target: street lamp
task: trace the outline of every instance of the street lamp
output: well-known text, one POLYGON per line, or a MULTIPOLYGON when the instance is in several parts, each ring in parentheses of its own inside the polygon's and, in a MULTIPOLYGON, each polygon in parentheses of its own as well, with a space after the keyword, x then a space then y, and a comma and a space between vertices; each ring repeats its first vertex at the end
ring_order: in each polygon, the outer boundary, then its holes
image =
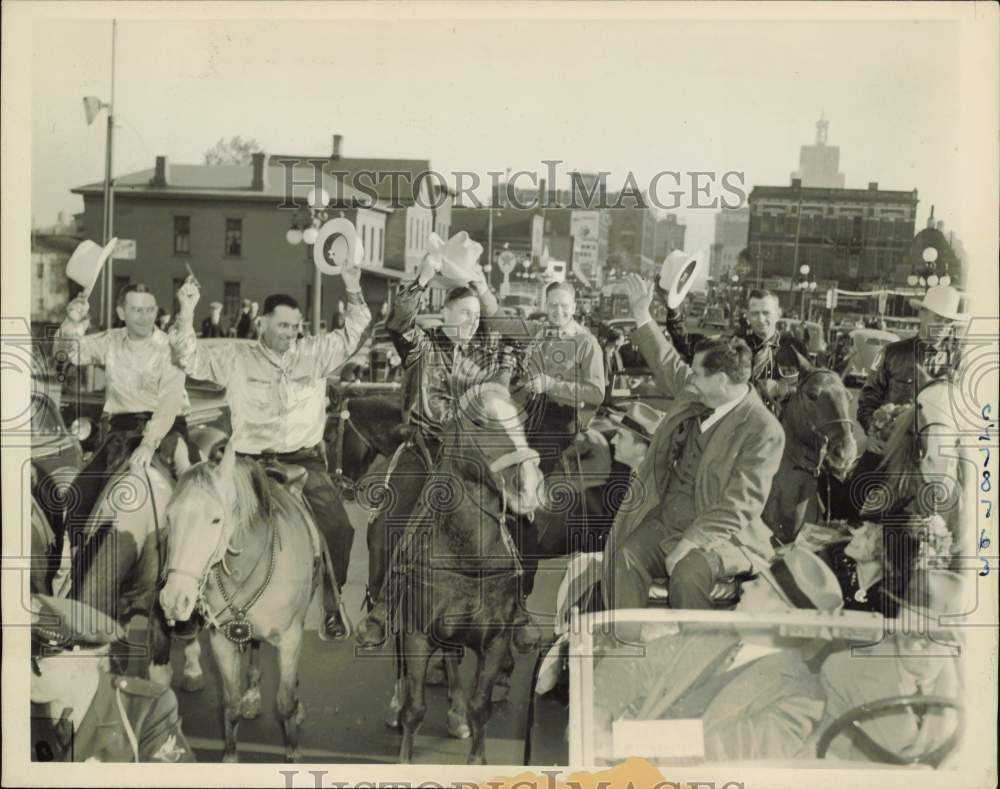
MULTIPOLYGON (((305 226, 301 228, 298 216, 294 219, 291 227, 286 233, 286 241, 293 246, 303 243, 308 247, 312 246, 318 238, 319 229, 328 218, 327 208, 331 199, 329 193, 322 188, 318 191, 312 188, 307 197, 307 206, 309 213, 309 221, 300 223, 305 226)), ((314 335, 318 335, 320 331, 320 326, 322 303, 322 272, 314 265, 312 316, 312 327, 314 335)))
MULTIPOLYGON (((88 96, 83 98, 86 121, 88 126, 92 124, 102 109, 107 109, 107 120, 103 206, 103 226, 102 231, 103 245, 107 245, 113 236, 113 188, 111 175, 112 171, 114 115, 113 105, 114 100, 116 20, 112 20, 111 75, 110 100, 105 103, 96 97, 88 96)), ((105 314, 105 324, 108 329, 112 328, 114 311, 113 274, 113 253, 106 262, 103 273, 104 284, 101 290, 102 310, 105 314)))
POLYGON ((802 321, 806 320, 806 294, 815 291, 817 287, 815 276, 810 273, 810 268, 808 264, 804 264, 799 268, 799 272, 801 279, 798 281, 797 286, 801 292, 801 300, 800 313, 802 321))
POLYGON ((937 248, 929 246, 922 251, 922 258, 924 266, 922 273, 915 270, 907 277, 907 284, 912 287, 920 286, 924 288, 933 287, 940 285, 948 286, 951 281, 946 269, 942 274, 938 275, 938 262, 939 254, 937 248))

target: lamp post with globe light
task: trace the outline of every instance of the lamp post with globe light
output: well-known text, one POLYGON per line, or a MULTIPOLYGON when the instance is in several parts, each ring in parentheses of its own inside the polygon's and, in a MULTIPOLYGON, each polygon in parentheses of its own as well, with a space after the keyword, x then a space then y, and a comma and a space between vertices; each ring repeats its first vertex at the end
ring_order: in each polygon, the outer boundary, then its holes
POLYGON ((923 271, 914 270, 907 278, 907 284, 911 287, 919 286, 925 289, 939 285, 946 286, 950 284, 951 279, 946 269, 941 275, 937 273, 939 252, 934 246, 928 246, 923 250, 922 257, 924 265, 923 271))
MULTIPOLYGON (((321 188, 320 190, 311 189, 307 197, 308 221, 300 221, 301 215, 297 214, 290 229, 286 233, 286 241, 293 246, 305 244, 307 248, 307 257, 311 258, 311 249, 318 237, 319 230, 329 217, 328 207, 330 202, 330 197, 327 191, 321 188)), ((312 333, 316 335, 320 334, 320 326, 322 303, 322 274, 318 267, 314 266, 312 309, 312 333)))
POLYGON ((810 266, 804 263, 799 269, 800 278, 795 286, 801 291, 800 319, 806 321, 806 293, 815 292, 817 285, 815 276, 810 273, 810 266))

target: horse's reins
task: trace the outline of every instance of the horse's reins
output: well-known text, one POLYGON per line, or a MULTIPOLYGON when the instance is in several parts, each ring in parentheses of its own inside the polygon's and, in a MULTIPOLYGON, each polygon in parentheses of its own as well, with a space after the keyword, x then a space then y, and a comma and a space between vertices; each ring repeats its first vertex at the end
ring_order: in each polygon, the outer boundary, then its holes
MULTIPOLYGON (((853 420, 849 418, 837 418, 824 421, 818 425, 808 416, 805 408, 799 407, 799 413, 813 434, 819 437, 818 456, 815 468, 805 467, 814 477, 818 478, 826 461, 830 438, 822 431, 830 425, 843 424, 853 425, 853 420)), ((827 372, 836 375, 832 371, 821 368, 817 368, 808 373, 801 383, 797 384, 795 396, 800 403, 803 396, 802 388, 811 377, 819 373, 827 372)))

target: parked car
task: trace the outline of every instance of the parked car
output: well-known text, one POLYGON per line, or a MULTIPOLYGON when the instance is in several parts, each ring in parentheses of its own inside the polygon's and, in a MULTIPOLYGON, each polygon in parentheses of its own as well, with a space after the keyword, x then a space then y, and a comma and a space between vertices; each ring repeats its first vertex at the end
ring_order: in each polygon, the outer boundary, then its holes
POLYGON ((885 345, 900 340, 899 336, 891 332, 874 329, 854 329, 849 335, 850 341, 849 352, 844 369, 841 375, 846 384, 857 386, 863 385, 867 377, 868 372, 877 354, 885 345))

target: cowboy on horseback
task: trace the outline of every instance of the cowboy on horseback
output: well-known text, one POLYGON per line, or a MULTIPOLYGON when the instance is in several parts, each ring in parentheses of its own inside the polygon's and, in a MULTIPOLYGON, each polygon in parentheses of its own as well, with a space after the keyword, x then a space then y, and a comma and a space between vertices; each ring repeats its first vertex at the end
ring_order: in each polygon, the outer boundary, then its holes
POLYGON ((391 463, 388 485, 395 495, 391 507, 373 515, 368 524, 369 568, 369 611, 357 637, 363 646, 376 646, 384 642, 387 614, 384 586, 392 553, 388 543, 388 526, 405 527, 418 501, 425 476, 435 464, 441 449, 441 437, 447 424, 455 418, 461 396, 473 386, 498 375, 498 362, 492 351, 485 346, 478 331, 481 312, 493 316, 499 307, 476 260, 482 249, 472 242, 456 243, 454 239, 437 254, 424 257, 417 279, 399 292, 386 322, 386 326, 402 359, 405 381, 403 410, 414 429, 412 439, 401 445, 391 463), (470 285, 453 288, 448 292, 442 312, 444 324, 424 332, 415 322, 418 309, 428 285, 444 268, 445 261, 450 266, 444 273, 467 278, 470 285))
POLYGON ((108 433, 88 464, 74 480, 67 515, 67 526, 82 526, 93 508, 111 473, 127 458, 133 471, 141 474, 149 465, 161 444, 170 435, 187 441, 189 457, 196 462, 198 458, 197 449, 189 442, 185 415, 189 409, 184 373, 172 363, 168 336, 154 325, 157 311, 156 298, 146 285, 137 283, 125 286, 118 294, 116 312, 124 326, 89 335, 84 334, 89 324, 87 297, 81 294, 69 303, 66 317, 56 335, 55 351, 68 357, 69 362, 78 366, 96 364, 105 368, 106 381, 104 413, 109 417, 108 433))
POLYGON ((254 343, 228 343, 211 348, 197 341, 191 320, 201 292, 191 276, 176 294, 181 309, 170 340, 178 365, 190 375, 225 386, 233 429, 232 441, 239 455, 303 467, 307 473, 303 493, 329 550, 335 578, 325 585, 323 635, 329 639, 347 636, 349 628, 339 605, 339 588, 345 583, 354 532, 338 493, 328 475, 323 438, 326 402, 326 379, 352 354, 371 317, 360 287, 361 269, 348 265, 342 272, 347 295, 344 327, 319 336, 296 338, 302 315, 298 304, 290 295, 270 295, 264 302, 260 338, 254 343))

